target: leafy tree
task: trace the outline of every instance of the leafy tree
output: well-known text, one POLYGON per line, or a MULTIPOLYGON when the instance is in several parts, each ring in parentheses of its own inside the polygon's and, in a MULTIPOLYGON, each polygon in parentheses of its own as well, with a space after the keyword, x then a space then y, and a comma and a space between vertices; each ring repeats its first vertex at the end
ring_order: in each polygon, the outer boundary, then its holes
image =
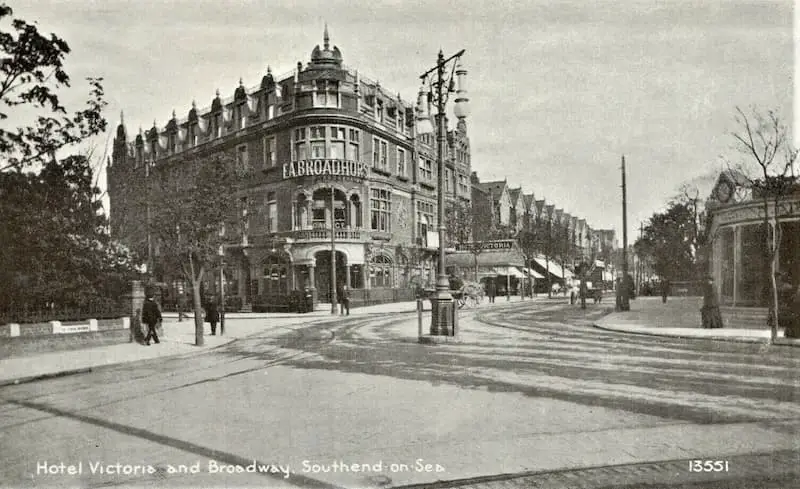
POLYGON ((3 217, 5 232, 0 235, 0 246, 4 251, 0 258, 0 282, 8 286, 0 288, 0 303, 32 307, 55 303, 61 306, 80 307, 121 295, 128 282, 135 274, 135 261, 129 250, 110 240, 106 230, 106 219, 100 212, 100 202, 95 198, 100 191, 92 184, 92 172, 88 158, 81 156, 71 156, 59 162, 54 159, 47 162, 39 172, 0 172, 0 213, 3 217))
POLYGON ((693 242, 695 230, 693 212, 685 203, 672 203, 665 212, 653 214, 648 225, 643 230, 642 237, 634 244, 634 248, 640 256, 649 256, 653 263, 654 270, 662 279, 671 281, 683 279, 693 278, 695 267, 695 254, 693 248, 693 242))
MULTIPOLYGON (((0 105, 10 108, 21 108, 13 114, 18 118, 33 116, 33 121, 14 128, 0 128, 0 153, 6 161, 0 170, 19 169, 35 164, 41 164, 51 158, 55 152, 67 146, 81 142, 104 131, 107 124, 101 113, 105 105, 102 78, 89 78, 90 97, 87 101, 87 107, 70 115, 60 101, 59 90, 70 86, 70 78, 64 68, 64 60, 70 49, 66 41, 53 34, 48 37, 40 34, 36 26, 18 18, 11 18, 13 10, 3 2, 0 6, 0 22, 4 23, 0 36, 0 105), (4 24, 10 20, 10 26, 4 24)), ((0 120, 9 120, 9 113, 3 109, 0 113, 0 120)))
POLYGON ((735 120, 739 128, 732 135, 742 159, 739 163, 729 165, 749 182, 753 198, 761 201, 764 228, 769 229, 771 224, 772 232, 764 233, 765 241, 764 251, 766 262, 770 264, 769 279, 771 296, 770 315, 771 341, 775 340, 779 325, 780 307, 779 293, 776 275, 779 270, 779 251, 782 235, 781 216, 794 213, 785 198, 796 189, 798 177, 795 166, 798 156, 798 150, 792 145, 787 128, 775 111, 770 110, 765 114, 754 108, 747 113, 737 106, 735 120))
POLYGON ((232 241, 230 235, 235 235, 244 223, 235 219, 237 204, 235 192, 219 190, 236 188, 239 177, 235 170, 236 161, 231 153, 218 153, 211 157, 197 159, 177 164, 182 165, 180 174, 171 178, 169 173, 156 170, 151 175, 146 193, 149 206, 149 215, 139 221, 146 229, 138 234, 151 237, 149 245, 157 249, 159 263, 164 269, 179 270, 192 285, 194 303, 195 333, 196 345, 203 345, 203 318, 201 312, 201 285, 207 272, 218 262, 221 248, 232 241))

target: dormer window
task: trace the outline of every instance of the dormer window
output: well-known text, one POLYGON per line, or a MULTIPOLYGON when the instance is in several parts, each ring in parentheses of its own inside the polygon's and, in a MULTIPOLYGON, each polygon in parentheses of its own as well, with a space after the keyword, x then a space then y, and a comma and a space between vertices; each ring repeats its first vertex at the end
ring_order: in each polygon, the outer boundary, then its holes
POLYGON ((240 104, 235 108, 235 112, 236 120, 238 125, 238 129, 245 129, 247 121, 247 117, 245 109, 244 104, 240 104))
POLYGON ((379 122, 383 122, 384 120, 384 111, 383 102, 379 100, 376 102, 375 109, 375 119, 379 122))
POLYGON ((169 150, 170 154, 174 154, 176 151, 176 134, 174 133, 170 133, 168 137, 168 142, 169 150))
POLYGON ((190 147, 193 147, 197 146, 198 142, 197 129, 197 125, 195 124, 191 124, 188 129, 188 145, 189 143, 190 147))

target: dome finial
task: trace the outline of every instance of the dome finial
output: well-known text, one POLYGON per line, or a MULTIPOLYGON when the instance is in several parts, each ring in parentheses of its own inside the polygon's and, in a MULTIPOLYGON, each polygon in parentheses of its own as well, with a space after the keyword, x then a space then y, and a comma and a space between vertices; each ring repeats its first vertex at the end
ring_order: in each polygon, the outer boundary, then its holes
POLYGON ((124 125, 124 111, 121 110, 120 113, 120 125, 124 125))
POLYGON ((239 86, 242 87, 243 87, 243 79, 244 78, 240 77, 239 82, 239 86))
POLYGON ((324 32, 324 49, 327 50, 329 49, 329 36, 327 22, 325 23, 324 32))
POLYGON ((196 109, 196 102, 193 98, 192 104, 192 108, 195 109, 196 109))
POLYGON ((217 87, 216 92, 216 97, 219 98, 220 96, 220 91, 217 87))
POLYGON ((175 109, 173 109, 172 114, 172 119, 176 119, 177 118, 175 109))

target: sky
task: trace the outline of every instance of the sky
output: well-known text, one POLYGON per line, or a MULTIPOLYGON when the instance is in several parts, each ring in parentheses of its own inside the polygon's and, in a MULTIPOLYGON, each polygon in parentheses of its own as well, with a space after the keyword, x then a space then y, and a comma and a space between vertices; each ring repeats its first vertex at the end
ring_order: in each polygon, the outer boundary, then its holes
POLYGON ((72 50, 65 63, 77 90, 85 76, 104 76, 111 134, 116 129, 122 109, 129 136, 156 124, 163 128, 175 109, 179 118, 185 117, 194 101, 206 108, 219 88, 222 98, 232 96, 241 77, 248 88, 258 84, 269 66, 276 75, 291 72, 299 61, 307 63, 314 45, 321 44, 326 22, 332 43, 341 49, 345 64, 408 101, 415 102, 420 74, 434 66, 440 48, 446 57, 464 48, 471 114, 467 121, 471 144, 472 166, 482 181, 504 180, 587 221, 593 228, 614 228, 621 243, 622 218, 621 157, 626 160, 629 243, 641 222, 662 209, 686 181, 703 182, 706 195, 723 161, 740 158, 733 145, 735 106, 775 109, 791 127, 794 65, 793 10, 790 0, 617 0, 613 1, 493 0, 353 0, 171 1, 9 0, 16 16, 39 23, 39 29, 65 38, 72 50))

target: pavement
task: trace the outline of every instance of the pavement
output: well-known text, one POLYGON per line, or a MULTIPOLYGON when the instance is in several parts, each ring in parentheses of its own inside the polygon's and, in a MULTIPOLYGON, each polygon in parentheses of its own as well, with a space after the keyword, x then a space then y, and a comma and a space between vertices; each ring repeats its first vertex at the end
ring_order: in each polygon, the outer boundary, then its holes
MULTIPOLYGON (((295 313, 227 313, 226 318, 226 330, 224 335, 210 336, 210 325, 204 324, 204 346, 195 346, 194 320, 190 317, 178 322, 177 313, 164 313, 162 343, 148 347, 134 343, 128 343, 0 359, 0 386, 90 371, 120 364, 166 357, 194 355, 267 330, 274 330, 279 333, 286 328, 304 326, 311 322, 317 323, 340 320, 341 316, 331 314, 330 304, 319 304, 313 312, 303 314, 295 313)), ((630 311, 611 313, 595 322, 595 327, 615 332, 660 336, 744 342, 769 342, 770 329, 704 329, 700 328, 699 297, 671 298, 663 305, 660 298, 640 297, 630 302, 630 311)), ((383 304, 351 309, 351 315, 355 317, 367 315, 383 316, 389 314, 416 312, 416 301, 383 304)), ((493 305, 485 301, 479 308, 490 308, 521 301, 517 295, 507 299, 499 296, 493 305)), ((800 346, 800 340, 783 338, 780 330, 776 344, 800 346)), ((532 300, 545 300, 543 295, 532 300)))
MULTIPOLYGON (((703 329, 701 323, 701 315, 702 297, 671 297, 663 304, 660 297, 638 297, 630 302, 630 310, 625 312, 614 312, 597 321, 595 327, 606 330, 643 335, 729 341, 766 343, 770 341, 771 330, 766 326, 759 329, 735 328, 703 329)), ((784 338, 784 329, 780 327, 774 345, 800 346, 800 339, 784 338)))

